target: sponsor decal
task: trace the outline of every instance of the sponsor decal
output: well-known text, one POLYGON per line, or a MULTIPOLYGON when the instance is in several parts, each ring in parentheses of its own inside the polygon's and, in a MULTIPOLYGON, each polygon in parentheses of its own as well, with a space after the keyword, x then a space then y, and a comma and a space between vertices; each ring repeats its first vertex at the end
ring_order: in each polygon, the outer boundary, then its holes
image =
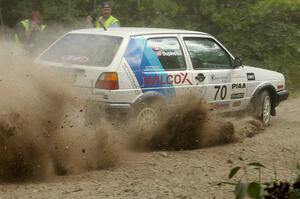
POLYGON ((170 47, 168 47, 168 50, 164 50, 159 47, 155 46, 156 47, 152 47, 152 49, 158 57, 162 56, 166 57, 177 56, 182 56, 182 55, 181 51, 177 51, 179 50, 175 48, 174 50, 170 49, 170 47))
POLYGON ((243 74, 234 74, 232 77, 232 79, 238 79, 245 78, 245 75, 243 74))
POLYGON ((122 66, 123 66, 124 71, 129 79, 130 83, 136 94, 140 94, 140 91, 138 90, 139 88, 139 86, 134 77, 134 74, 133 73, 128 66, 128 63, 127 65, 126 60, 124 60, 124 62, 122 66))
POLYGON ((212 109, 218 109, 225 108, 229 108, 230 104, 230 102, 214 102, 216 103, 212 103, 211 106, 212 109))
POLYGON ((200 82, 205 82, 203 81, 207 78, 201 73, 200 73, 194 78, 200 82))
POLYGON ((159 71, 163 71, 160 66, 145 66, 144 72, 148 72, 159 71))
POLYGON ((246 83, 239 83, 235 84, 232 84, 232 89, 241 89, 246 88, 246 83))
MULTIPOLYGON (((146 45, 147 40, 143 36, 139 37, 131 38, 130 40, 124 57, 131 69, 139 85, 143 92, 152 92, 150 91, 158 92, 167 97, 172 97, 176 95, 175 88, 173 87, 174 83, 172 84, 168 84, 171 80, 171 78, 168 74, 164 69, 159 59, 158 60, 158 55, 162 55, 163 52, 158 48, 151 48, 146 45), (146 74, 142 71, 146 71, 150 74, 146 74), (167 84, 161 84, 165 82, 167 84)), ((176 77, 176 82, 179 82, 179 77, 176 77)), ((173 82, 175 82, 175 77, 172 78, 173 82)), ((184 80, 185 83, 188 80, 184 80)))
POLYGON ((62 60, 62 61, 75 63, 79 63, 83 64, 88 62, 89 60, 89 58, 84 56, 67 55, 65 55, 61 58, 62 60))
POLYGON ((242 101, 241 103, 241 101, 237 101, 233 102, 233 105, 231 106, 236 107, 241 106, 242 101))
POLYGON ((162 52, 162 51, 160 47, 153 47, 152 49, 159 58, 160 55, 161 57, 163 53, 162 52))
POLYGON ((239 99, 244 98, 244 93, 235 93, 231 95, 231 99, 239 99))
POLYGON ((162 51, 162 56, 169 56, 167 57, 174 56, 182 56, 182 53, 180 52, 169 52, 171 51, 168 52, 162 51))
POLYGON ((227 76, 217 76, 214 74, 212 74, 211 77, 212 80, 215 81, 223 81, 224 82, 229 80, 230 78, 227 76))
POLYGON ((155 85, 163 85, 184 84, 186 83, 192 85, 192 83, 188 78, 188 73, 179 73, 181 74, 171 75, 161 75, 157 74, 145 76, 143 76, 144 82, 144 86, 155 85))
POLYGON ((255 81, 256 80, 255 75, 254 73, 247 73, 247 79, 250 81, 255 81))

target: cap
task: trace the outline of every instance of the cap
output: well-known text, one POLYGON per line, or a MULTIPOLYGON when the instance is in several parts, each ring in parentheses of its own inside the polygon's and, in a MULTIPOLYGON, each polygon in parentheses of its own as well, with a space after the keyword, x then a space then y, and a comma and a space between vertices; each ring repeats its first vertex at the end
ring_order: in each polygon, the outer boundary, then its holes
POLYGON ((107 2, 103 2, 100 4, 101 8, 111 8, 111 3, 107 2))

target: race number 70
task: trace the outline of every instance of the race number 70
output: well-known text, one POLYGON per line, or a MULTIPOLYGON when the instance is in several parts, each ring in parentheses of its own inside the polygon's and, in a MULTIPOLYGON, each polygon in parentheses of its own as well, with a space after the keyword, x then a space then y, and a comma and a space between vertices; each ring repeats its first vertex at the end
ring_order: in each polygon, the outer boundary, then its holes
POLYGON ((217 99, 219 95, 221 100, 222 100, 226 99, 227 93, 227 88, 224 84, 223 86, 220 85, 218 86, 213 87, 216 89, 216 92, 214 100, 218 100, 217 99))

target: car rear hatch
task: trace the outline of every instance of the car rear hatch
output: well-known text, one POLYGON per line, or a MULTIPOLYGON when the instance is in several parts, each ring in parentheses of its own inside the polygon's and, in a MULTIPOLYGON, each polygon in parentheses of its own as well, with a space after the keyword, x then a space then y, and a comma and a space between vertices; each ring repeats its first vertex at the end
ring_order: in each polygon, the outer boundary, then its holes
POLYGON ((52 67, 62 75, 65 82, 70 83, 77 87, 93 91, 97 81, 103 72, 109 72, 114 70, 120 62, 117 58, 123 38, 122 37, 93 34, 69 33, 58 40, 47 49, 38 57, 37 62, 38 63, 52 67))

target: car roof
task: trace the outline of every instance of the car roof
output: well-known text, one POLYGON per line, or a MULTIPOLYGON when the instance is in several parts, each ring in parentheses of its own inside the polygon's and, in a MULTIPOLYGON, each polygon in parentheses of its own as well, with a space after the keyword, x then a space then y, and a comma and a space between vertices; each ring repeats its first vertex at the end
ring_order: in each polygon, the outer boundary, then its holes
POLYGON ((97 28, 87 29, 76 30, 71 32, 71 33, 84 34, 97 34, 101 35, 120 36, 122 37, 127 36, 135 36, 142 35, 161 34, 193 34, 210 35, 207 33, 195 31, 183 30, 173 29, 153 28, 146 28, 126 27, 119 27, 117 28, 110 28, 106 31, 101 28, 102 29, 97 28))

